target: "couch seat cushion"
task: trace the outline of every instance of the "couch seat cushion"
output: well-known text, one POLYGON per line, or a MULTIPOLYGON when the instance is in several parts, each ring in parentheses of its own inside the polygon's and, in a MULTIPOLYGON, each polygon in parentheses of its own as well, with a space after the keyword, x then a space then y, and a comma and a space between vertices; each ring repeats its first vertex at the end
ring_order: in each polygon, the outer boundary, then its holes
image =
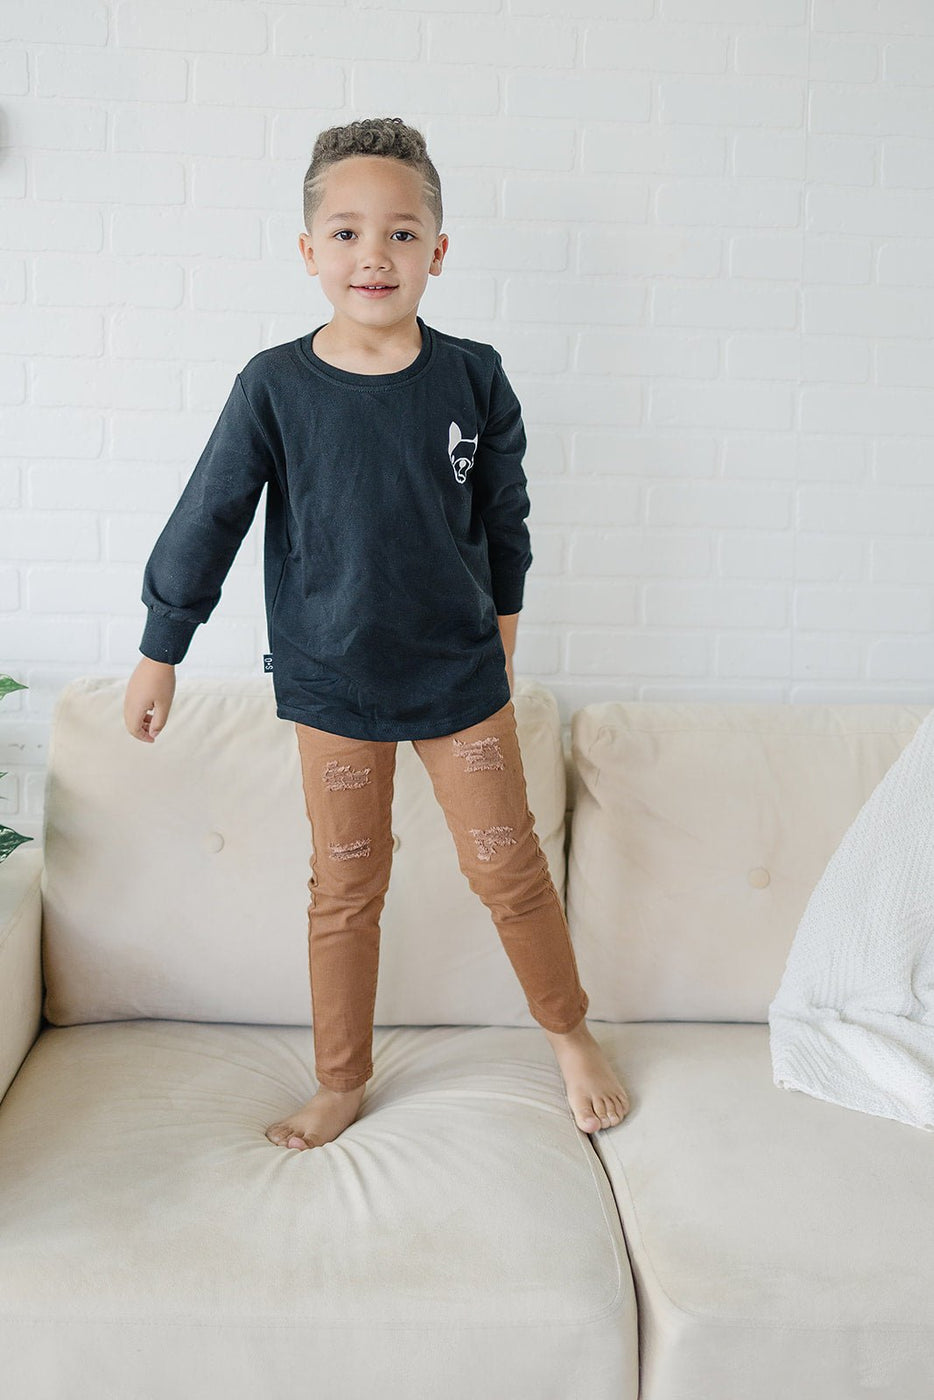
POLYGON ((373 1042, 378 1066, 357 1121, 332 1144, 300 1152, 272 1145, 263 1130, 315 1092, 311 1029, 142 1020, 44 1028, 0 1107, 0 1357, 4 1400, 143 1395, 149 1400, 201 1395, 237 1400, 297 1392, 350 1400, 417 1396, 493 1400, 636 1400, 637 1332, 632 1281, 614 1199, 590 1139, 574 1125, 550 1047, 538 1030, 456 1027, 377 1028, 373 1042))
POLYGON ((934 1137, 917 1129, 774 1086, 766 1024, 656 1023, 598 1026, 600 1038, 629 1091, 632 1109, 623 1123, 592 1138, 613 1186, 628 1243, 639 1305, 643 1400, 752 1397, 756 1400, 844 1400, 871 1394, 877 1400, 930 1400, 934 1370, 934 1137))

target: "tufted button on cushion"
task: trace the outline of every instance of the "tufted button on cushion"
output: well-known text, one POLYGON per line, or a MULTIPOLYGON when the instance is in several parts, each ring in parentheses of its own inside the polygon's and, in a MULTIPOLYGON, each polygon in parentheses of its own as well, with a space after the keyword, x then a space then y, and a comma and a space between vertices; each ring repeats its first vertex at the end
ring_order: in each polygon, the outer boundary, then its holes
POLYGON ((756 888, 765 888, 770 882, 770 875, 767 869, 760 867, 755 867, 750 870, 747 877, 749 884, 756 888))

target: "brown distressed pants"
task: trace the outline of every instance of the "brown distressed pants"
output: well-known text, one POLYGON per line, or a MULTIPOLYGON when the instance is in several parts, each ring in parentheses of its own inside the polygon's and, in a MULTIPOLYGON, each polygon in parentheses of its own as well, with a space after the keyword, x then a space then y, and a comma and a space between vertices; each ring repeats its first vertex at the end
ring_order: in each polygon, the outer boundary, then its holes
MULTIPOLYGON (((393 850, 391 819, 396 741, 358 740, 296 723, 306 805, 313 837, 308 932, 316 1079, 323 1086, 344 1091, 364 1084, 373 1074, 372 1043, 380 936, 379 920, 389 883, 393 850)), ((531 1014, 547 1030, 566 1033, 581 1023, 590 1001, 581 985, 566 918, 533 825, 517 736, 513 700, 485 720, 451 735, 410 741, 426 767, 455 843, 460 869, 490 911, 507 954, 523 988, 531 1014)))

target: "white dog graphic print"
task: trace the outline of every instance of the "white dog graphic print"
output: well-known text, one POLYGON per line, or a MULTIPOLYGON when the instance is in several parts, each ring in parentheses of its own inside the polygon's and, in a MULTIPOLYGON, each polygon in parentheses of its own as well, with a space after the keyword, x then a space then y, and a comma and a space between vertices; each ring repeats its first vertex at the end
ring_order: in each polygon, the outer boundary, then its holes
POLYGON ((457 422, 452 420, 449 429, 449 457, 453 467, 456 480, 462 484, 466 481, 467 473, 473 465, 473 458, 478 443, 479 433, 472 439, 464 437, 457 422))

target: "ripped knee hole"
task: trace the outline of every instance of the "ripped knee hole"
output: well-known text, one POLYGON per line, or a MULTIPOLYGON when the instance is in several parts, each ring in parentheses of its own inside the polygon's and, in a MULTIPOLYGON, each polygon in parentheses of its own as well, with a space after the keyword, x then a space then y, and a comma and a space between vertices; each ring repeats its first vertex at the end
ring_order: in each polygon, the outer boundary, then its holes
POLYGON ((485 736, 472 741, 453 740, 454 756, 460 758, 465 758, 468 772, 490 769, 505 769, 504 759, 498 736, 485 736))
POLYGON ((331 858, 337 860, 343 860, 370 856, 371 838, 363 838, 346 844, 330 843, 328 848, 331 858))
POLYGON ((470 829, 470 834, 475 838, 478 858, 483 861, 490 861, 498 847, 517 843, 513 834, 515 827, 499 825, 484 829, 470 829))
POLYGON ((336 760, 332 760, 327 763, 323 773, 323 780, 329 791, 361 787, 369 783, 370 767, 355 769, 349 764, 340 764, 336 760))

